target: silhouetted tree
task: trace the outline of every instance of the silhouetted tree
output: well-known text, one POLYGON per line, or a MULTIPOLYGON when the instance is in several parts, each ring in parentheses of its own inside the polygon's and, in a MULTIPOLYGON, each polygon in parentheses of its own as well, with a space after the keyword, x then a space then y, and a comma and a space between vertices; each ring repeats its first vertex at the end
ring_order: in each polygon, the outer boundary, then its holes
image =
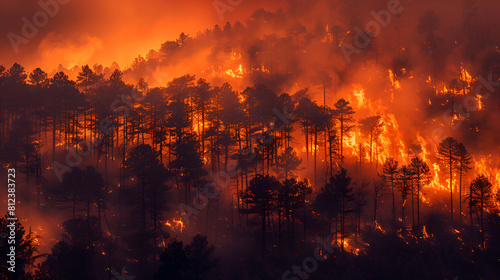
POLYGON ((185 201, 188 201, 193 181, 201 178, 206 175, 206 171, 203 168, 203 162, 201 153, 199 151, 199 143, 193 134, 187 134, 176 142, 173 151, 172 151, 176 158, 170 162, 168 167, 173 171, 176 177, 180 176, 185 185, 185 201))
POLYGON ((168 178, 168 174, 162 165, 161 166, 158 159, 159 153, 153 150, 151 145, 143 144, 133 148, 126 160, 124 167, 129 176, 137 177, 137 191, 135 196, 135 200, 139 200, 139 206, 140 224, 137 233, 137 238, 142 238, 139 260, 141 264, 145 264, 147 260, 147 252, 146 247, 148 240, 152 237, 155 244, 159 219, 158 215, 164 207, 165 199, 165 192, 169 189, 163 185, 168 178), (153 226, 153 236, 149 233, 150 229, 146 227, 146 214, 151 213, 151 223, 153 226))
POLYGON ((38 242, 39 237, 29 229, 28 233, 20 221, 15 221, 15 227, 6 227, 14 221, 7 220, 10 216, 6 215, 0 219, 0 224, 2 237, 2 241, 0 244, 0 259, 1 263, 0 268, 0 274, 7 279, 17 280, 28 279, 28 273, 35 265, 36 260, 41 257, 38 250, 39 247, 38 242), (15 259, 14 272, 7 269, 12 266, 9 264, 11 257, 7 255, 12 255, 11 247, 15 247, 14 256, 15 259), (15 232, 15 237, 11 236, 11 232, 15 232))
POLYGON ((299 100, 296 111, 298 115, 301 120, 301 124, 304 132, 307 162, 309 162, 309 156, 310 144, 309 137, 312 133, 312 121, 310 117, 311 113, 318 107, 309 97, 304 97, 299 100))
POLYGON ((267 175, 256 175, 250 182, 250 184, 247 190, 243 191, 240 195, 244 201, 252 205, 252 207, 247 211, 260 215, 261 223, 262 253, 265 253, 266 249, 266 237, 267 233, 266 226, 266 217, 269 210, 270 212, 270 206, 273 199, 275 198, 276 192, 279 188, 280 182, 275 179, 277 178, 267 175))
POLYGON ((190 245, 186 245, 185 249, 187 257, 189 261, 190 268, 189 269, 190 278, 194 280, 203 279, 202 275, 207 272, 208 272, 218 264, 218 260, 212 257, 215 250, 215 246, 209 244, 206 236, 199 235, 194 236, 190 245))
POLYGON ((296 151, 291 147, 288 147, 282 154, 278 155, 277 161, 277 165, 279 169, 284 171, 285 175, 285 180, 289 179, 289 174, 293 174, 294 171, 297 170, 302 161, 298 156, 296 151))
POLYGON ((355 204, 356 208, 356 237, 355 241, 357 246, 358 236, 361 232, 361 221, 362 219, 365 206, 368 204, 366 198, 368 196, 368 192, 367 188, 370 184, 371 183, 365 179, 367 178, 363 178, 360 183, 354 191, 355 204))
POLYGON ((417 237, 420 237, 420 204, 421 188, 429 182, 430 178, 430 168, 420 157, 416 157, 412 159, 411 165, 414 175, 414 179, 416 183, 417 191, 416 195, 417 203, 417 227, 416 229, 417 233, 417 237))
POLYGON ((344 158, 343 153, 343 141, 345 137, 347 137, 354 126, 350 124, 354 122, 353 116, 354 112, 353 107, 349 106, 349 102, 343 99, 339 99, 336 103, 334 107, 334 115, 338 122, 339 127, 340 139, 340 155, 342 163, 344 158))
POLYGON ((332 87, 332 78, 328 72, 326 71, 319 71, 315 76, 311 78, 311 80, 314 84, 319 85, 323 87, 323 106, 326 107, 326 89, 332 87))
POLYGON ((403 228, 406 228, 405 221, 406 216, 405 212, 408 195, 411 195, 412 205, 412 224, 414 221, 414 216, 413 214, 414 210, 413 203, 414 199, 413 194, 413 171, 411 167, 412 166, 404 165, 399 168, 398 180, 397 185, 402 197, 401 207, 403 228))
POLYGON ((156 274, 155 279, 164 280, 192 280, 207 279, 202 276, 208 272, 217 265, 218 261, 219 260, 212 257, 216 247, 209 245, 206 236, 199 235, 199 234, 194 236, 192 242, 184 247, 182 241, 178 241, 174 239, 169 243, 160 257, 162 264, 156 274))
POLYGON ((441 27, 441 20, 437 14, 433 11, 427 11, 419 20, 417 28, 419 33, 424 35, 425 37, 422 47, 425 56, 432 61, 432 67, 434 88, 436 88, 437 82, 438 61, 437 46, 437 39, 434 33, 437 30, 441 27))
POLYGON ((344 240, 347 236, 346 221, 347 215, 353 212, 350 204, 354 199, 353 189, 351 185, 351 177, 347 176, 347 171, 345 168, 341 168, 331 179, 331 183, 333 186, 333 192, 336 193, 339 201, 339 208, 341 231, 340 230, 341 244, 341 250, 344 251, 344 240))
MULTIPOLYGON (((201 139, 202 153, 205 149, 205 119, 207 110, 210 105, 212 99, 214 95, 214 92, 210 84, 203 79, 199 79, 197 82, 197 85, 194 91, 194 98, 197 112, 201 115, 201 125, 202 127, 200 135, 201 135, 201 139)), ((200 122, 198 119, 198 125, 200 122)))
POLYGON ((183 242, 173 239, 167 246, 164 252, 161 254, 160 259, 162 263, 156 276, 157 279, 165 279, 180 280, 185 279, 186 272, 189 268, 189 264, 187 256, 185 251, 183 247, 183 242))
POLYGON ((96 84, 102 81, 104 77, 104 74, 98 74, 93 71, 88 65, 84 65, 86 66, 82 66, 81 70, 78 74, 76 81, 78 86, 82 87, 85 91, 85 93, 89 93, 89 87, 91 87, 96 84))
POLYGON ((462 185, 463 177, 471 168, 472 170, 471 164, 472 166, 472 157, 465 147, 462 143, 459 143, 457 149, 457 164, 456 169, 458 170, 459 174, 459 220, 461 224, 462 216, 462 185))
POLYGON ((378 202, 380 197, 382 196, 384 188, 388 185, 384 179, 380 178, 381 179, 375 179, 373 180, 374 190, 374 211, 373 226, 376 227, 377 225, 377 218, 378 202))
POLYGON ((473 200, 477 201, 480 214, 480 224, 481 242, 481 246, 483 250, 485 249, 484 228, 484 220, 483 216, 486 209, 489 204, 493 198, 493 194, 492 185, 488 179, 485 175, 479 175, 471 184, 470 186, 473 200))
POLYGON ((449 182, 450 196, 450 216, 453 221, 453 171, 456 167, 458 160, 458 145, 456 140, 451 137, 448 137, 441 142, 438 146, 437 153, 437 157, 439 161, 449 172, 449 176, 450 184, 449 182))
POLYGON ((382 176, 387 183, 390 183, 392 196, 392 205, 393 227, 393 233, 395 233, 396 223, 395 199, 395 188, 396 182, 398 179, 399 172, 398 167, 398 162, 393 159, 395 158, 387 158, 384 164, 383 169, 383 174, 382 176))
POLYGON ((376 142, 380 135, 383 131, 383 125, 381 121, 381 116, 370 116, 359 121, 361 127, 361 131, 362 131, 368 135, 370 140, 370 163, 372 163, 372 150, 374 140, 376 142))
POLYGON ((96 254, 104 242, 104 238, 96 217, 80 218, 67 220, 63 224, 64 231, 62 235, 62 241, 57 242, 52 249, 46 260, 38 266, 35 279, 45 280, 46 279, 70 279, 83 280, 98 279, 104 277, 106 272, 103 263, 104 259, 102 254, 96 254))

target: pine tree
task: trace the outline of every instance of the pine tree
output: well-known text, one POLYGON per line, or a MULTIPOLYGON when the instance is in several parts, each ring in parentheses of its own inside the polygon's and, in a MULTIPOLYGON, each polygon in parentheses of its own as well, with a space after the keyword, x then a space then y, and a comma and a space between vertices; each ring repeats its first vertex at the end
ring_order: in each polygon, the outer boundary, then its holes
POLYGON ((455 170, 458 159, 458 145, 456 140, 451 137, 448 137, 441 142, 438 146, 437 153, 437 157, 441 165, 446 168, 449 172, 449 176, 450 202, 450 217, 452 221, 453 219, 453 171, 455 170))
POLYGON ((462 216, 462 187, 463 177, 468 171, 472 169, 471 164, 472 166, 472 157, 465 147, 462 143, 458 143, 457 156, 457 163, 458 163, 456 167, 459 173, 459 220, 461 224, 462 216))
POLYGON ((393 232, 395 235, 396 225, 396 220, 395 199, 395 192, 396 182, 398 179, 399 172, 398 167, 398 162, 393 159, 395 158, 387 158, 384 164, 383 169, 383 174, 382 176, 387 183, 390 183, 392 196, 392 205, 393 227, 393 232))
POLYGON ((471 198, 477 201, 480 213, 480 224, 481 242, 481 246, 483 250, 485 249, 484 226, 484 213, 486 209, 489 205, 493 198, 493 191, 491 183, 485 175, 479 175, 470 185, 472 196, 471 198))

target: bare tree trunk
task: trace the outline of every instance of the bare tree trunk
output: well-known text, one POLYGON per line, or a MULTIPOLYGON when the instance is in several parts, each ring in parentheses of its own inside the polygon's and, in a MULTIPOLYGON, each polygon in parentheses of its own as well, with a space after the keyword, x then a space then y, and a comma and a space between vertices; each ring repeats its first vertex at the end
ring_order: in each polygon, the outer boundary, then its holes
POLYGON ((460 167, 459 182, 459 223, 461 226, 462 222, 462 188, 462 175, 463 171, 462 170, 462 166, 460 167))
POLYGON ((452 157, 453 157, 451 149, 450 150, 449 159, 450 177, 450 205, 451 221, 453 221, 453 192, 452 185, 453 175, 452 177, 453 168, 452 157))

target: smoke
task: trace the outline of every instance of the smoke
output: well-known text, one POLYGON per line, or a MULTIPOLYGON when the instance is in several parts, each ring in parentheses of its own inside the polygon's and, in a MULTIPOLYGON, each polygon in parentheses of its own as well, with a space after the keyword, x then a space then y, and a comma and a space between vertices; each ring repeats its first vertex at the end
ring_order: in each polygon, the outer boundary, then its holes
MULTIPOLYGON (((166 40, 175 38, 182 32, 194 35, 198 32, 208 27, 217 24, 222 25, 226 22, 221 20, 211 0, 182 2, 183 1, 149 1, 145 2, 135 1, 99 1, 95 0, 85 1, 40 0, 24 2, 4 1, 0 2, 0 10, 5 11, 2 15, 0 29, 0 60, 2 64, 9 66, 17 62, 29 69, 40 67, 48 72, 52 71, 53 63, 49 60, 40 59, 40 54, 50 53, 52 44, 56 44, 62 49, 67 43, 68 51, 72 51, 73 45, 81 43, 81 37, 90 37, 101 41, 99 48, 95 48, 91 55, 87 53, 84 57, 78 57, 78 63, 85 64, 91 64, 98 63, 107 66, 116 61, 119 65, 127 65, 139 54, 145 56, 150 49, 161 44, 166 40), (59 8, 54 16, 49 16, 47 24, 39 28, 35 36, 28 38, 26 43, 20 43, 16 52, 6 35, 13 33, 24 37, 22 31, 24 23, 23 18, 33 23, 33 18, 36 13, 45 11, 39 3, 58 3, 59 8), (53 33, 57 35, 57 41, 47 45, 46 39, 54 40, 53 33)), ((273 9, 283 1, 260 1, 244 1, 232 10, 224 13, 224 20, 232 21, 236 18, 248 16, 256 7, 273 9)), ((62 61, 64 67, 70 68, 74 60, 62 61)), ((79 50, 76 55, 82 55, 79 50)))
POLYGON ((87 34, 82 34, 80 38, 76 41, 65 39, 64 36, 51 32, 44 38, 43 38, 38 47, 36 54, 37 62, 35 65, 44 65, 50 69, 55 69, 60 64, 65 65, 68 69, 78 65, 85 65, 96 53, 102 49, 102 40, 96 37, 93 37, 87 34))

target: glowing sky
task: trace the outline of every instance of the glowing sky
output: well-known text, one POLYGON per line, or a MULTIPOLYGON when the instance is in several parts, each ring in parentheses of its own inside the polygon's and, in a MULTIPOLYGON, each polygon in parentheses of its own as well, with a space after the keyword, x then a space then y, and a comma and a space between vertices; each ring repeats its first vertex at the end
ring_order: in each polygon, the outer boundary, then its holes
MULTIPOLYGON (((17 61, 29 69, 38 65, 46 70, 55 68, 60 64, 67 68, 76 65, 100 63, 106 66, 115 61, 122 67, 129 65, 133 59, 139 55, 145 56, 150 49, 158 49, 161 43, 177 38, 180 33, 184 32, 193 36, 198 32, 218 24, 222 26, 228 21, 247 18, 257 7, 274 10, 282 6, 285 1, 243 0, 231 10, 224 13, 224 19, 220 18, 215 8, 213 0, 191 1, 168 1, 94 0, 81 1, 77 0, 40 0, 41 3, 59 3, 59 11, 48 17, 47 24, 40 27, 34 36, 19 44, 17 54, 12 46, 8 34, 13 33, 23 37, 22 29, 24 25, 23 16, 33 24, 33 17, 43 11, 38 1, 12 1, 0 1, 1 20, 0 29, 0 63, 8 67, 17 61)), ((237 3, 241 1, 236 0, 219 0, 223 3, 237 3)), ((42 24, 45 19, 41 15, 38 19, 42 24)))

